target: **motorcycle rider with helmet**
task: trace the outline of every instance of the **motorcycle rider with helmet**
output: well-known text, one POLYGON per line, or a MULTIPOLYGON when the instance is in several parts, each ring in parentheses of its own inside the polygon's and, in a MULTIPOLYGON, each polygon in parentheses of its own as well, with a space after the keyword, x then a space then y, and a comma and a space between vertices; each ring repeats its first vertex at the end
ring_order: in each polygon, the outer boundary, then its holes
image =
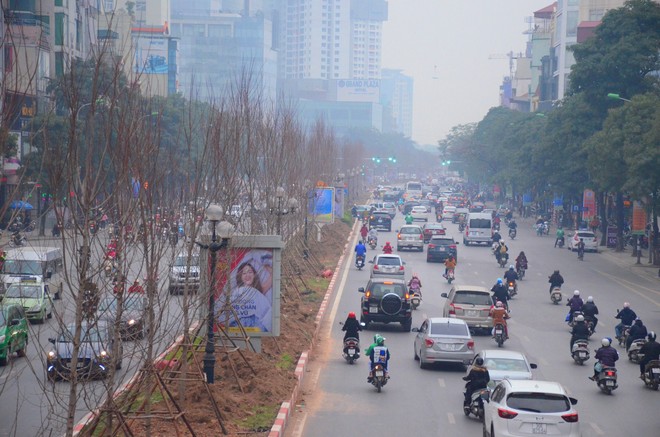
POLYGON ((366 240, 368 233, 369 230, 366 223, 364 223, 361 228, 360 231, 360 235, 362 239, 362 240, 366 240))
POLYGON ((508 289, 504 284, 502 278, 498 278, 495 285, 490 289, 494 293, 492 298, 495 305, 499 300, 503 305, 504 307, 508 309, 508 289))
POLYGON ((518 271, 522 268, 527 269, 528 267, 528 261, 524 252, 525 251, 521 251, 518 256, 515 260, 516 262, 516 266, 515 264, 516 271, 518 271))
POLYGON ((373 227, 369 230, 368 234, 367 239, 368 242, 372 240, 377 244, 378 236, 378 232, 375 227, 373 227))
POLYGON ((549 293, 552 293, 553 288, 558 287, 556 288, 561 288, 562 284, 563 286, 564 281, 563 277, 561 275, 559 270, 555 270, 551 276, 549 276, 549 280, 550 286, 549 293))
POLYGON ((556 248, 558 244, 561 240, 562 244, 564 241, 564 231, 560 224, 556 232, 556 238, 554 246, 556 248))
POLYGON ((362 327, 358 321, 354 312, 349 312, 347 317, 342 327, 342 331, 345 331, 344 342, 347 338, 352 337, 359 341, 359 333, 362 329, 362 327))
POLYGON ((647 329, 644 325, 641 319, 637 318, 634 322, 629 331, 629 334, 626 341, 626 351, 628 351, 634 340, 643 339, 648 335, 647 329))
POLYGON ((362 240, 359 240, 354 250, 356 254, 356 264, 357 262, 357 258, 362 256, 363 260, 366 259, 366 254, 367 250, 362 240))
POLYGON ((386 242, 384 246, 383 247, 383 253, 386 254, 392 254, 393 252, 393 248, 390 243, 391 242, 386 242))
POLYGON ((408 225, 413 224, 414 220, 414 219, 410 212, 405 216, 405 223, 408 225))
POLYGON ((577 311, 581 311, 584 303, 580 295, 579 290, 575 290, 572 297, 568 301, 566 305, 570 307, 569 309, 568 322, 571 323, 573 319, 573 314, 577 311))
POLYGON ((443 276, 445 278, 447 278, 447 274, 448 276, 450 270, 455 270, 455 268, 457 264, 456 260, 453 255, 449 255, 447 259, 446 259, 444 263, 445 267, 445 272, 443 276))
POLYGON ((419 293, 421 297, 421 290, 422 286, 421 281, 415 272, 413 274, 409 282, 408 281, 408 286, 411 291, 419 293))
POLYGON ((576 324, 572 327, 571 334, 570 346, 570 350, 572 353, 574 343, 578 340, 589 340, 589 330, 587 325, 585 322, 585 317, 582 315, 578 315, 576 318, 576 324))
POLYGON ((611 338, 603 338, 601 341, 602 347, 596 351, 595 358, 597 361, 594 365, 594 375, 588 378, 595 382, 600 370, 597 370, 605 366, 610 367, 614 367, 616 362, 619 358, 618 352, 615 348, 611 346, 611 338))
POLYGON ((367 349, 366 353, 370 358, 370 370, 368 378, 368 382, 371 382, 373 379, 373 371, 374 365, 378 363, 383 365, 384 370, 389 373, 388 369, 388 365, 390 357, 390 353, 388 348, 384 345, 385 338, 378 334, 374 338, 375 342, 367 349))
POLYGON ((508 333, 508 326, 506 320, 510 318, 508 312, 504 306, 503 302, 497 301, 494 308, 490 309, 490 315, 493 322, 493 326, 492 335, 494 338, 494 327, 499 324, 503 325, 504 329, 505 337, 507 339, 509 338, 508 333))
POLYGON ((599 319, 595 316, 599 314, 598 308, 594 302, 593 296, 588 296, 587 301, 583 304, 582 309, 584 316, 586 321, 592 321, 593 325, 593 332, 596 332, 596 327, 599 319))
POLYGON ((631 326, 637 317, 636 313, 630 308, 630 304, 628 302, 624 302, 623 309, 619 311, 615 318, 621 320, 621 322, 615 326, 615 334, 617 338, 621 337, 623 328, 626 326, 631 326))
POLYGON ((656 336, 655 332, 651 331, 647 337, 647 343, 645 343, 639 351, 639 354, 644 357, 640 361, 640 377, 644 380, 644 372, 645 374, 647 364, 655 360, 660 360, 660 344, 656 340, 656 336))
POLYGON ((475 391, 485 388, 490 380, 489 372, 488 371, 484 364, 483 358, 477 357, 468 374, 464 377, 462 379, 467 382, 465 386, 464 404, 463 405, 464 409, 468 409, 471 401, 472 395, 475 391))
POLYGON ((516 282, 519 278, 518 274, 515 270, 514 266, 510 265, 508 270, 503 274, 504 278, 507 282, 512 282, 514 283, 514 287, 517 288, 517 286, 516 282))

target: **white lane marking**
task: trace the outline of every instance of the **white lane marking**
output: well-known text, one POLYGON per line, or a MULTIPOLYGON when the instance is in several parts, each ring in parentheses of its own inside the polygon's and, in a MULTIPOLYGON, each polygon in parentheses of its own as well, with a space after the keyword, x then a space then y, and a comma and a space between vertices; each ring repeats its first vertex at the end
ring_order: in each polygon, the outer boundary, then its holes
POLYGON ((438 378, 438 382, 439 386, 445 388, 443 387, 447 387, 446 386, 444 378, 438 378))
POLYGON ((448 421, 451 425, 455 425, 456 423, 455 418, 453 414, 454 413, 447 413, 448 421))
MULTIPOLYGON (((350 260, 350 256, 345 255, 346 263, 344 270, 335 299, 331 312, 329 315, 329 319, 331 323, 334 321, 342 295, 343 295, 345 285, 350 269, 351 264, 350 260)), ((357 238, 360 233, 356 233, 351 244, 356 244, 357 238)), ((348 246, 351 247, 351 245, 348 246)))
POLYGON ((599 435, 604 435, 604 433, 598 426, 598 425, 592 422, 591 421, 590 425, 595 432, 599 435))

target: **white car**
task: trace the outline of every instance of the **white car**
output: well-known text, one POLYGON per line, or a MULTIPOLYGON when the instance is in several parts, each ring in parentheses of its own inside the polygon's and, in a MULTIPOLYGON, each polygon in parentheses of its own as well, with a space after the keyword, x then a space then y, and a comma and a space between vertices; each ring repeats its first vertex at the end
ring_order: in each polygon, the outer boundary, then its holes
POLYGON ((497 384, 484 403, 483 435, 487 437, 508 437, 546 435, 569 437, 581 437, 580 426, 578 419, 578 414, 574 407, 577 403, 576 399, 569 397, 562 385, 556 382, 532 380, 513 380, 505 379, 497 384))
POLYGON ((568 239, 568 249, 572 251, 576 251, 580 239, 582 239, 585 245, 585 251, 589 251, 598 252, 598 243, 596 235, 590 231, 585 231, 579 230, 568 239))
POLYGON ((456 210, 456 206, 446 205, 448 206, 444 206, 442 214, 444 220, 446 219, 451 220, 456 210))
POLYGON ((488 370, 492 386, 504 379, 527 380, 533 379, 532 370, 537 368, 537 365, 529 362, 525 354, 516 351, 499 349, 487 349, 480 352, 474 356, 473 362, 478 358, 484 359, 484 365, 488 370))
POLYGON ((411 213, 413 220, 422 220, 426 222, 428 222, 428 211, 426 207, 424 206, 416 206, 412 208, 411 213))

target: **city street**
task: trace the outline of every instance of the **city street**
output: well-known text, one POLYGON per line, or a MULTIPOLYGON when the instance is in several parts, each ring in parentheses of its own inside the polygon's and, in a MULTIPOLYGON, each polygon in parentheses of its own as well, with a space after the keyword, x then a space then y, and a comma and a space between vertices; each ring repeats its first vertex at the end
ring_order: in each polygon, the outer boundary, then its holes
MULTIPOLYGON (((615 313, 627 300, 650 330, 660 331, 660 292, 657 279, 652 276, 633 273, 631 254, 587 253, 584 262, 577 261, 577 255, 565 249, 553 248, 554 236, 537 237, 533 232, 531 220, 519 220, 518 238, 507 242, 512 260, 524 249, 529 261, 527 276, 519 285, 519 294, 511 301, 510 339, 504 344, 503 349, 524 352, 532 363, 538 364, 538 369, 533 371, 535 379, 560 382, 578 402, 577 407, 583 436, 657 435, 660 419, 656 414, 660 394, 645 387, 639 379, 638 365, 629 362, 624 348, 619 347, 619 388, 611 395, 604 394, 588 377, 592 375, 593 356, 582 366, 575 364, 569 353, 570 330, 564 320, 567 312, 566 299, 577 288, 584 300, 591 294, 600 310, 599 325, 590 342, 590 349, 597 349, 603 336, 614 337, 615 313), (565 280, 563 302, 557 306, 550 302, 547 279, 554 269, 559 269, 565 280)), ((359 312, 360 293, 356 289, 366 286, 370 270, 356 271, 353 255, 340 275, 334 301, 330 306, 303 385, 302 400, 293 410, 293 417, 287 426, 286 435, 291 437, 353 435, 364 432, 382 436, 407 435, 481 436, 482 424, 473 417, 466 418, 461 410, 465 371, 462 366, 439 364, 422 371, 413 357, 413 333, 401 332, 399 324, 372 324, 367 331, 361 333, 361 350, 369 346, 375 333, 383 333, 392 356, 390 363, 391 379, 380 394, 367 381, 368 359, 363 356, 351 367, 341 356, 343 334, 339 322, 344 320, 349 311, 359 312)), ((442 277, 444 265, 426 263, 425 252, 398 252, 407 263, 406 280, 415 271, 423 282, 423 303, 414 313, 413 327, 419 327, 424 317, 441 316, 444 299, 439 296, 452 288, 442 277)), ((505 272, 496 263, 488 246, 463 246, 456 224, 444 221, 449 233, 459 241, 455 284, 470 284, 489 287, 505 272)), ((489 336, 475 335, 475 351, 498 347, 489 336)), ((396 240, 396 232, 379 232, 379 245, 396 240)), ((394 222, 394 230, 404 222, 399 213, 394 222)), ((367 251, 367 260, 371 259, 375 251, 367 251)), ((355 237, 349 247, 355 246, 355 237)))
MULTIPOLYGON (((44 324, 30 324, 30 335, 26 358, 12 358, 6 367, 0 367, 0 436, 10 436, 62 435, 65 430, 65 413, 69 397, 70 383, 61 381, 53 383, 47 381, 45 375, 45 365, 46 353, 53 348, 47 339, 55 337, 59 318, 65 323, 70 323, 73 319, 71 294, 65 291, 63 299, 55 301, 55 315, 44 324)), ((182 308, 183 296, 170 296, 167 289, 169 262, 172 250, 168 247, 166 255, 162 257, 159 276, 160 305, 156 310, 158 329, 153 347, 155 356, 163 352, 182 331, 182 308)), ((131 341, 123 341, 123 358, 122 369, 117 371, 114 381, 115 388, 126 382, 137 372, 144 361, 147 350, 147 338, 141 340, 131 341)), ((105 382, 100 380, 80 382, 75 423, 104 400, 106 393, 105 382)), ((57 246, 59 240, 51 239, 37 240, 36 235, 30 238, 30 245, 57 246)), ((128 274, 129 279, 142 276, 144 272, 138 272, 139 266, 132 264, 132 271, 128 274)), ((135 260, 139 259, 141 255, 135 254, 135 260)), ((93 262, 98 257, 92 256, 93 262)), ((133 247, 132 251, 140 250, 133 247)))

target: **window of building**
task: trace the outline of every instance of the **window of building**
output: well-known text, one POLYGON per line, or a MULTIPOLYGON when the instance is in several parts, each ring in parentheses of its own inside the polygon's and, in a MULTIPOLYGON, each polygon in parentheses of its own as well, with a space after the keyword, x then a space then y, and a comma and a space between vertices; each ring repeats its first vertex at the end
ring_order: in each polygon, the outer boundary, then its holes
POLYGON ((567 29, 566 33, 568 37, 573 37, 577 35, 578 15, 578 11, 570 11, 568 12, 567 13, 567 29))
POLYGON ((76 48, 79 52, 80 51, 82 46, 82 21, 77 19, 75 23, 76 27, 76 48))
POLYGON ((208 37, 231 37, 232 30, 230 25, 226 25, 210 24, 208 27, 208 37))
MULTIPOLYGON (((114 0, 104 0, 104 10, 109 12, 110 11, 114 11, 114 0)), ((56 4, 57 2, 58 0, 56 0, 56 4)), ((61 0, 58 1, 62 2, 61 1, 61 0)))
POLYGON ((64 30, 65 22, 65 13, 55 13, 55 30, 54 41, 55 45, 60 45, 60 46, 64 44, 64 40, 65 28, 64 30))
POLYGON ((601 21, 605 13, 605 9, 599 8, 601 9, 590 9, 589 12, 589 21, 601 21))
POLYGON ((60 51, 59 52, 55 52, 55 73, 56 77, 62 77, 64 74, 64 53, 60 51))
POLYGON ((13 71, 14 61, 14 50, 13 46, 5 46, 4 49, 4 64, 5 72, 11 72, 13 71))

